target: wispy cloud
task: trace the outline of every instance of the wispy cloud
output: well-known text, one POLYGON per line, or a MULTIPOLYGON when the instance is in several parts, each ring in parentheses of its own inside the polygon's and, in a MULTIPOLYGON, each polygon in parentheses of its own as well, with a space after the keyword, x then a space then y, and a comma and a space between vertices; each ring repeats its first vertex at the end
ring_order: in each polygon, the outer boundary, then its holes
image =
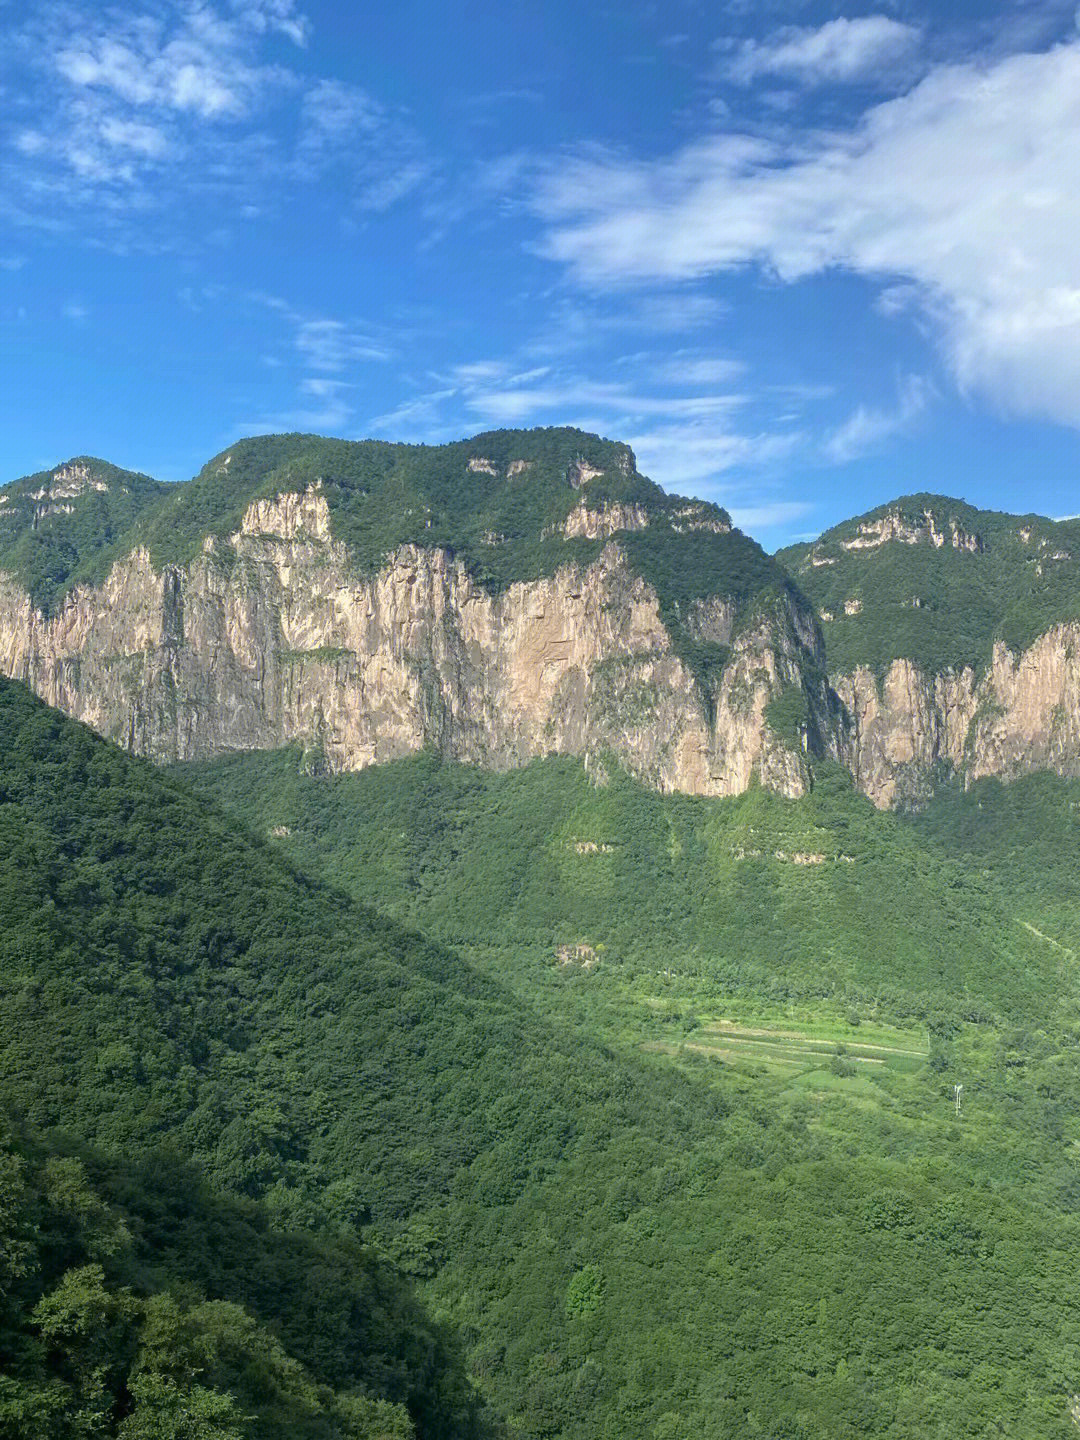
POLYGON ((298 318, 295 343, 300 354, 311 367, 321 371, 338 372, 359 361, 384 361, 390 358, 390 352, 383 346, 376 344, 366 333, 340 320, 323 318, 317 319, 298 318))
MULTIPOLYGON (((734 476, 756 476, 808 445, 807 433, 793 425, 771 430, 742 416, 753 398, 743 391, 706 388, 685 394, 694 362, 678 355, 635 366, 636 384, 597 379, 575 370, 548 365, 523 369, 517 360, 486 358, 459 364, 446 374, 434 376, 432 387, 389 412, 369 418, 365 428, 376 435, 443 440, 488 427, 563 423, 618 437, 633 445, 643 471, 669 489, 730 501, 747 482, 734 476)), ((705 385, 742 377, 742 367, 731 361, 699 361, 705 385)))
POLYGON ((924 412, 935 393, 932 384, 923 376, 907 376, 900 387, 896 404, 889 408, 875 408, 861 405, 827 437, 823 449, 827 459, 837 464, 845 464, 878 447, 889 438, 910 428, 915 420, 924 412))
POLYGON ((264 88, 285 78, 284 72, 253 60, 252 38, 266 32, 268 15, 264 6, 245 5, 234 10, 231 17, 206 6, 185 7, 164 20, 148 14, 110 12, 107 18, 78 31, 54 52, 53 63, 56 75, 77 89, 109 97, 116 101, 157 112, 190 112, 203 118, 244 115, 255 106, 264 88))
POLYGON ((840 17, 817 28, 786 27, 763 41, 745 40, 725 68, 727 74, 742 83, 750 83, 763 76, 791 78, 805 84, 855 82, 877 77, 898 61, 907 58, 918 46, 921 32, 917 28, 880 14, 849 19, 840 17))
MULTIPOLYGON (((358 363, 387 361, 393 357, 393 346, 372 328, 357 321, 315 314, 299 309, 283 297, 263 292, 251 292, 244 297, 246 303, 268 310, 280 318, 288 328, 291 346, 306 368, 333 373, 342 371, 358 363)), ((201 309, 202 295, 190 297, 189 292, 181 292, 181 299, 201 309)), ((221 287, 211 287, 207 297, 215 301, 222 299, 221 287)))
POLYGON ((352 429, 356 410, 355 394, 360 390, 363 367, 391 360, 394 349, 370 328, 354 320, 317 315, 299 309, 281 296, 259 292, 231 297, 218 286, 205 291, 180 293, 181 302, 198 311, 209 301, 220 307, 225 303, 268 311, 280 320, 284 332, 277 348, 262 354, 259 361, 267 369, 281 373, 282 379, 300 369, 303 373, 294 379, 296 404, 277 407, 255 419, 237 423, 239 429, 252 433, 298 429, 342 435, 352 429))
POLYGON ((746 368, 743 362, 729 358, 696 356, 688 354, 677 354, 662 365, 660 373, 669 384, 684 387, 707 385, 711 386, 731 384, 744 374, 746 368))
POLYGON ((308 74, 282 57, 301 57, 312 26, 290 0, 144 1, 143 7, 125 11, 87 6, 43 9, 35 21, 1 37, 20 69, 4 95, 14 138, 5 205, 9 217, 36 221, 92 206, 105 236, 128 216, 170 215, 174 229, 180 205, 198 194, 205 203, 230 201, 233 215, 255 215, 275 206, 298 185, 309 185, 334 170, 346 208, 386 210, 422 182, 429 170, 422 143, 408 124, 357 88, 308 74))
POLYGON ((354 414, 354 408, 349 396, 352 386, 346 382, 319 377, 309 377, 301 381, 298 390, 298 402, 294 407, 278 410, 241 422, 237 428, 244 434, 258 434, 287 432, 296 430, 327 434, 339 434, 348 427, 354 414))
POLYGON ((736 526, 755 535, 779 528, 786 530, 796 521, 804 518, 814 510, 813 503, 806 501, 777 501, 758 504, 732 506, 730 513, 736 526))
POLYGON ((900 98, 870 108, 852 128, 786 140, 742 133, 709 134, 661 161, 629 161, 621 156, 590 156, 552 166, 533 199, 547 229, 546 252, 592 287, 692 280, 754 264, 782 283, 839 268, 910 287, 961 389, 980 392, 1005 409, 1080 425, 1080 253, 1072 239, 1080 230, 1080 38, 1039 53, 1015 54, 989 62, 941 65, 900 98))
POLYGON ((310 87, 303 97, 294 169, 305 178, 316 179, 331 171, 350 176, 352 199, 364 209, 382 211, 406 197, 428 178, 434 166, 412 124, 387 109, 365 90, 335 79, 322 79, 310 87))

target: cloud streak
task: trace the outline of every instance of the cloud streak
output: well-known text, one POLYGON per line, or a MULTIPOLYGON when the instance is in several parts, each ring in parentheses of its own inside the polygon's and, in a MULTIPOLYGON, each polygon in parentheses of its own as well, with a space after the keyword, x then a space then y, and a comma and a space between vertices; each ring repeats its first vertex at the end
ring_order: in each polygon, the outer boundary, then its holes
POLYGON ((744 41, 726 72, 744 85, 764 77, 790 78, 804 84, 851 83, 877 78, 891 66, 909 57, 918 45, 921 33, 917 28, 880 14, 853 19, 837 18, 816 29, 789 26, 764 41, 744 41))
POLYGON ((1075 244, 1080 218, 1080 39, 1041 52, 1012 55, 991 63, 939 65, 904 96, 870 108, 851 128, 786 140, 742 133, 711 134, 659 161, 633 162, 617 156, 587 157, 553 166, 536 189, 533 204, 546 223, 545 251, 590 286, 687 281, 756 265, 781 284, 840 269, 882 280, 894 297, 906 294, 929 323, 960 389, 981 394, 1002 409, 1080 426, 1080 251, 1075 244))
POLYGON ((15 122, 5 209, 10 217, 39 222, 93 206, 105 228, 121 229, 125 216, 137 215, 144 235, 149 215, 172 215, 194 197, 232 201, 237 212, 274 205, 299 186, 313 186, 332 172, 344 204, 360 210, 385 210, 411 192, 430 173, 425 147, 407 123, 355 86, 315 76, 280 60, 283 38, 299 60, 310 34, 310 22, 287 0, 218 0, 218 4, 144 0, 144 7, 130 10, 44 9, 37 20, 3 37, 19 68, 19 87, 10 89, 9 119, 15 122))
POLYGON ((433 378, 433 388, 366 422, 369 432, 391 438, 443 440, 488 427, 564 424, 619 437, 632 445, 644 472, 669 489, 730 501, 742 493, 750 474, 756 491, 761 490, 761 474, 806 447, 810 438, 802 428, 791 425, 771 429, 743 414, 755 404, 752 396, 740 390, 703 389, 689 395, 684 393, 696 362, 701 366, 699 378, 709 383, 741 377, 741 367, 730 361, 695 360, 679 354, 644 367, 635 385, 595 379, 581 373, 544 366, 524 370, 512 360, 483 359, 461 364, 433 378))
POLYGON ((934 395, 933 386, 925 377, 909 376, 902 382, 895 407, 884 409, 861 405, 827 437, 823 449, 826 459, 837 464, 846 464, 877 448, 893 436, 908 430, 929 405, 934 395))

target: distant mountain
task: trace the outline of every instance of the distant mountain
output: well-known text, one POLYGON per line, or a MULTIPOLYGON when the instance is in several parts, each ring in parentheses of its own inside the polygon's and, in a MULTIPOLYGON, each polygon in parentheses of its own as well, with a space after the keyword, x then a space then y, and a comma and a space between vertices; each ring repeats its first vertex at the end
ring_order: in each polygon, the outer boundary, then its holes
POLYGON ((945 773, 956 771, 969 780, 992 774, 1008 778, 1044 767, 1068 774, 1080 773, 1080 523, 983 511, 941 496, 917 495, 898 500, 830 530, 814 543, 792 547, 778 556, 816 606, 825 635, 830 678, 848 713, 846 757, 858 784, 879 803, 919 802, 945 773))
POLYGON ((11 515, 0 551, 0 668, 128 748, 164 760, 301 741, 333 769, 352 769, 433 746, 449 757, 506 769, 541 753, 575 753, 597 767, 608 750, 657 787, 716 794, 743 791, 753 778, 792 795, 806 788, 812 754, 838 754, 838 713, 826 687, 820 633, 806 601, 784 571, 712 504, 669 496, 638 473, 630 448, 573 430, 499 431, 438 448, 285 436, 244 441, 221 454, 187 485, 143 488, 141 505, 116 503, 117 522, 106 528, 89 520, 133 484, 94 462, 67 465, 31 483, 40 509, 27 510, 25 480, 0 493, 0 511, 11 515))
POLYGON ((76 584, 97 584, 103 580, 112 561, 121 553, 139 519, 169 496, 173 487, 91 457, 77 457, 59 466, 18 480, 0 490, 0 570, 17 576, 37 608, 50 615, 64 595, 76 584))
POLYGON ((740 794, 755 782, 792 797, 808 790, 818 761, 841 759, 877 805, 921 805, 946 774, 1014 776, 1042 768, 1080 774, 1080 522, 998 514, 933 494, 904 497, 770 558, 715 505, 668 495, 639 473, 629 447, 572 429, 499 430, 440 447, 287 435, 243 440, 216 457, 190 483, 169 486, 83 458, 0 490, 0 672, 26 681, 41 697, 134 751, 165 762, 301 743, 316 767, 347 771, 433 749, 446 758, 504 771, 550 753, 577 755, 598 775, 608 755, 656 789, 706 795, 740 794))

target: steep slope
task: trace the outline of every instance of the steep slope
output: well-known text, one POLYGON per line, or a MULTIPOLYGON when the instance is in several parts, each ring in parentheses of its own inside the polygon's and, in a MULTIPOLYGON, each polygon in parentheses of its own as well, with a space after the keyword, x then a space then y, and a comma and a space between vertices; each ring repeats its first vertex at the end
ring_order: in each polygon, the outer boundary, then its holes
POLYGON ((72 1436, 148 1440, 193 1436, 209 1440, 409 1440, 419 1434, 479 1434, 458 1363, 393 1270, 343 1234, 288 1231, 275 1227, 258 1205, 211 1193, 193 1168, 164 1153, 144 1162, 108 1161, 70 1141, 35 1138, 0 1113, 0 1432, 9 1440, 65 1440, 72 1436))
MULTIPOLYGON (((1006 1357, 1044 1324, 1043 1345, 1080 1300, 1067 1251, 1077 1235, 1080 994, 1075 969, 1058 946, 1080 946, 1069 931, 1048 943, 1045 916, 1016 910, 1016 896, 895 816, 879 814, 835 772, 821 775, 812 795, 793 802, 761 792, 724 800, 658 795, 615 773, 599 788, 569 759, 550 759, 502 776, 420 759, 344 777, 311 776, 296 754, 251 755, 183 769, 205 794, 237 806, 302 863, 448 938, 582 1034, 602 1033, 618 1054, 664 1058, 733 1106, 717 1129, 722 1168, 703 1172, 697 1143, 681 1144, 665 1183, 691 1198, 661 1234, 656 1211, 621 1219, 625 1193, 615 1189, 587 1212, 599 1243, 593 1262, 606 1280, 631 1261, 663 1346, 648 1354, 648 1384, 677 1368, 676 1355, 705 1362, 714 1384, 676 1401, 655 1434, 867 1434, 895 1436, 1068 1433, 1066 1394, 1077 1394, 1068 1362, 1060 1373, 1061 1400, 1037 1397, 1006 1357), (690 1331, 698 1301, 715 1308, 699 1340, 690 1331), (699 1267, 690 1283, 676 1283, 675 1253, 699 1267), (953 1085, 964 1085, 964 1114, 956 1115, 953 1085), (904 1351, 905 1379, 892 1367, 904 1351)), ((521 1251, 502 1295, 505 1335, 451 1295, 444 1272, 428 1291, 481 1333, 485 1363, 514 1351, 520 1290, 539 1283, 544 1261, 521 1251)), ((530 1363, 534 1434, 567 1434, 564 1362, 530 1363)), ((578 1206, 590 1182, 579 1170, 567 1204, 578 1206)))
POLYGON ((943 772, 956 769, 969 779, 992 774, 1007 778, 1046 767, 1074 775, 1080 770, 1080 522, 986 512, 943 497, 920 495, 899 500, 829 531, 813 544, 793 547, 778 555, 817 607, 826 638, 831 681, 850 714, 846 759, 858 783, 878 804, 919 803, 943 772))
POLYGON ((77 583, 99 584, 138 520, 167 496, 172 487, 90 457, 77 457, 51 471, 37 473, 0 489, 0 571, 14 576, 44 616, 52 615, 65 594, 77 583))
POLYGON ((976 1012, 1038 1020, 1055 1011, 1063 998, 1058 965, 997 895, 988 894, 977 867, 966 867, 941 850, 921 846, 900 817, 878 814, 838 765, 819 772, 814 792, 793 802, 759 789, 727 800, 659 795, 614 769, 599 787, 573 758, 548 759, 502 776, 422 757, 335 778, 310 774, 299 751, 285 751, 179 767, 179 773, 209 800, 240 814, 312 874, 321 874, 407 924, 487 959, 498 974, 539 973, 554 966, 597 965, 629 979, 655 976, 658 965, 715 992, 718 986, 784 999, 866 1007, 891 1019, 939 1026, 976 1012))
MULTIPOLYGON (((658 1012, 645 1045, 613 1049, 568 1015, 558 1028, 497 982, 299 873, 209 802, 34 701, 20 686, 0 684, 0 1103, 21 1109, 64 1154, 57 1127, 94 1139, 115 1161, 85 1158, 91 1201, 68 1170, 60 1197, 90 1220, 117 1211, 140 1246, 135 1275, 71 1247, 75 1278, 37 1294, 20 1279, 17 1301, 29 1384, 45 1338, 52 1381, 87 1375, 85 1357, 137 1339, 138 1375, 165 1377, 148 1399, 174 1400, 170 1382, 238 1396, 285 1387, 299 1410, 323 1376, 322 1435, 349 1435, 332 1407, 350 1323, 380 1334, 368 1304, 349 1305, 339 1272, 321 1273, 240 1235, 227 1196, 257 1204, 283 1229, 362 1231, 421 1279, 427 1304, 464 1337, 476 1382, 529 1440, 729 1436, 749 1432, 977 1435, 997 1427, 1021 1440, 1062 1440, 1070 1434, 1080 1221, 1067 1205, 1073 1116, 1064 1104, 1047 1124, 1042 1077, 1072 1094, 1076 994, 1059 983, 1048 1025, 1066 1053, 1038 1060, 1019 1088, 979 1050, 987 1023, 947 1023, 930 1066, 917 1049, 860 1077, 840 1055, 798 1062, 782 1083, 707 1057, 707 1034, 684 1052, 669 1038, 698 1024, 658 1012), (160 1147, 201 1157, 226 1209, 215 1214, 172 1180, 160 1147), (959 1063, 978 1102, 961 1130, 948 1095, 959 1063), (181 1320, 157 1294, 182 1272, 181 1320), (272 1314, 276 1340, 304 1367, 290 1369, 260 1329, 272 1314), (297 1302, 274 1316, 283 1282, 297 1302)), ((15 1139, 37 1213, 42 1165, 15 1139)), ((606 968, 544 971, 557 979, 605 982, 606 968)), ((421 1434, 455 1435, 406 1403, 421 1434)), ((661 797, 636 787, 654 805, 742 805, 661 797)), ((25 1210, 16 1196, 15 1241, 27 1242, 25 1210)), ((255 1433, 283 1440, 304 1430, 284 1424, 255 1433)), ((150 1418, 122 1436, 170 1433, 150 1418)))
POLYGON ((639 474, 629 448, 572 430, 500 431, 441 448, 287 436, 245 441, 216 457, 192 483, 158 494, 94 563, 116 557, 103 582, 77 583, 90 561, 75 563, 44 609, 18 564, 0 575, 0 669, 132 750, 162 760, 300 742, 320 752, 331 769, 353 769, 434 746, 448 756, 505 769, 543 753, 574 753, 598 764, 609 749, 659 789, 722 794, 743 791, 753 776, 788 794, 806 788, 808 754, 837 752, 836 708, 825 681, 820 633, 808 606, 787 575, 714 506, 669 496, 639 474))

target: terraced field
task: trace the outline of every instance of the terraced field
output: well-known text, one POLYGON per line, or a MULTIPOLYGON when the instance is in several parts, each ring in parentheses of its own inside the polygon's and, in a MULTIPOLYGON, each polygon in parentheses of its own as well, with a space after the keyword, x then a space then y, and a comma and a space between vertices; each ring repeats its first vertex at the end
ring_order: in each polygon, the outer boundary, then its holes
POLYGON ((648 1041, 643 1048, 673 1053, 679 1050, 700 1053, 760 1076, 785 1080, 802 1088, 820 1083, 831 1089, 837 1080, 855 1080, 885 1073, 911 1074, 921 1069, 928 1058, 927 1033, 864 1023, 808 1021, 804 1024, 787 1019, 740 1021, 724 1016, 703 1019, 680 1041, 648 1041))

